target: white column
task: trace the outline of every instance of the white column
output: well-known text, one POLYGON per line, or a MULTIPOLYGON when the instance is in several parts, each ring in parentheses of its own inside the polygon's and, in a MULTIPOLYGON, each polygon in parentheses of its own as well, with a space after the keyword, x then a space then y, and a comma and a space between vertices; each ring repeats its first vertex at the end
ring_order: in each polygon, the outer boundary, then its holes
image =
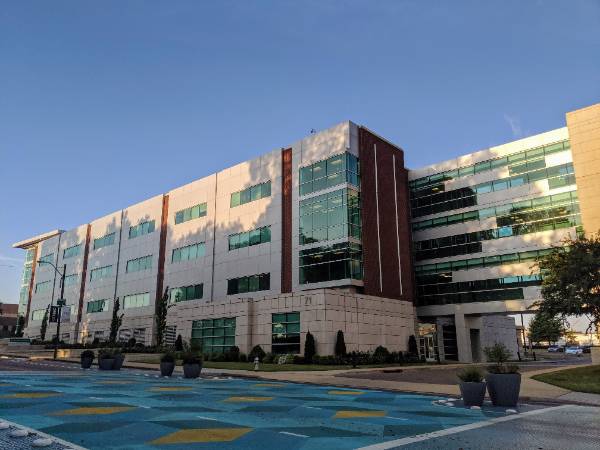
POLYGON ((456 336, 458 352, 458 356, 459 362, 468 363, 472 363, 472 357, 470 337, 470 330, 467 328, 464 315, 458 308, 455 312, 454 319, 456 330, 456 336))

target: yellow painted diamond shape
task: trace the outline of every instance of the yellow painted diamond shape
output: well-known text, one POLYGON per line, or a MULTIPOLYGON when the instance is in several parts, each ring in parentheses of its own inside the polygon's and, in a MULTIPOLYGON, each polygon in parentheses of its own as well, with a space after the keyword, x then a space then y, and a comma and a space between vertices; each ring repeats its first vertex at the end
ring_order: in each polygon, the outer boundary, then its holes
POLYGON ((328 391, 328 394, 333 395, 361 395, 365 393, 362 391, 339 390, 331 390, 333 391, 328 391))
POLYGON ((57 396, 62 395, 58 393, 44 392, 22 392, 20 393, 9 394, 1 396, 4 398, 18 398, 29 399, 44 398, 57 396))
POLYGON ((104 381, 98 382, 98 384, 109 385, 120 385, 133 384, 133 382, 132 381, 120 380, 106 380, 108 381, 104 381))
POLYGON ((167 435, 150 442, 151 445, 176 444, 191 443, 214 442, 223 442, 235 440, 253 430, 252 428, 209 428, 205 429, 183 429, 167 435))
POLYGON ((162 387, 154 387, 148 390, 153 391, 164 391, 168 392, 173 391, 188 391, 192 390, 192 387, 174 386, 166 386, 162 387))
POLYGON ((386 415, 386 411, 366 410, 362 411, 350 410, 340 410, 335 414, 333 418, 341 419, 350 418, 355 418, 376 417, 383 417, 386 415))
POLYGON ((257 402, 268 401, 273 399, 273 397, 268 397, 248 396, 233 396, 223 401, 228 402, 257 402))
POLYGON ((278 383, 258 383, 253 386, 258 387, 273 387, 275 388, 284 386, 284 384, 278 383))
POLYGON ((79 408, 71 409, 57 412, 52 415, 62 416, 67 415, 103 415, 114 414, 124 412, 134 409, 136 407, 81 407, 79 408))

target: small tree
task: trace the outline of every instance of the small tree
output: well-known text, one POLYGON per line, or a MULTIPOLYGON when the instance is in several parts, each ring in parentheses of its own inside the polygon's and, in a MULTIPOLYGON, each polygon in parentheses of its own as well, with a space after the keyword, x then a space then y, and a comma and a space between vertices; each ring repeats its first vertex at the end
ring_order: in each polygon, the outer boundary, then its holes
POLYGON ((346 356, 347 351, 344 336, 344 334, 342 330, 338 330, 337 332, 336 339, 335 348, 334 352, 336 357, 342 357, 346 356))
POLYGON ((577 239, 567 238, 558 246, 554 247, 550 253, 538 259, 536 264, 543 275, 543 279, 541 292, 543 300, 536 304, 541 312, 553 317, 558 316, 564 319, 570 315, 579 317, 584 316, 589 320, 588 331, 594 324, 597 328, 600 324, 600 234, 596 234, 589 237, 581 237, 577 239))
POLYGON ((409 337, 408 344, 408 351, 410 355, 417 355, 418 353, 417 343, 416 339, 414 335, 410 335, 409 337))
POLYGON ((183 351, 184 346, 181 334, 179 334, 176 339, 175 344, 175 350, 178 351, 183 351))
POLYGON ((50 305, 48 305, 45 311, 40 328, 40 338, 42 342, 45 341, 46 334, 48 321, 48 317, 50 305))
POLYGON ((564 333, 565 329, 562 318, 549 316, 548 313, 538 312, 529 324, 529 337, 532 342, 545 342, 552 343, 557 342, 564 333))
POLYGON ((15 328, 15 337, 22 337, 24 332, 25 322, 25 318, 23 315, 19 315, 17 320, 17 324, 15 328))
POLYGON ((119 315, 120 306, 120 302, 118 297, 114 300, 114 304, 111 321, 110 330, 109 342, 113 345, 116 343, 117 339, 118 332, 122 324, 124 313, 119 315))
POLYGON ((156 321, 156 344, 159 348, 163 346, 165 334, 166 334, 168 309, 169 307, 168 301, 169 299, 169 294, 168 287, 166 287, 163 295, 157 303, 156 308, 156 313, 155 317, 156 321))
POLYGON ((262 361, 266 354, 260 345, 255 345, 252 349, 248 356, 249 362, 253 362, 255 357, 259 357, 259 361, 262 361))
POLYGON ((305 342, 304 354, 305 362, 308 364, 312 363, 314 357, 316 353, 315 342, 313 335, 312 335, 309 330, 306 335, 305 342))

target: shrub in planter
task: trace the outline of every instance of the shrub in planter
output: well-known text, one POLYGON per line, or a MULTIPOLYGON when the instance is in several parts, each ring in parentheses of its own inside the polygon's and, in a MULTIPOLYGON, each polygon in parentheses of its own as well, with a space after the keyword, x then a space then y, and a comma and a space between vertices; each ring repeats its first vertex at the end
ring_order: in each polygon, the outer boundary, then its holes
POLYGON ((518 402, 521 382, 521 375, 518 371, 519 367, 513 364, 507 364, 511 354, 505 345, 497 343, 490 347, 485 347, 484 352, 489 362, 494 363, 488 369, 488 374, 486 375, 487 387, 490 398, 494 406, 516 406, 518 402))
POLYGON ((114 359, 113 370, 120 370, 124 362, 125 358, 124 354, 120 351, 115 351, 114 354, 114 359))
POLYGON ((115 362, 115 358, 113 352, 108 350, 100 350, 98 358, 98 365, 100 370, 112 370, 115 362))
POLYGON ((483 380, 483 374, 479 368, 475 367, 469 367, 458 374, 460 381, 459 386, 463 400, 464 406, 481 406, 484 400, 486 388, 486 384, 483 380))
POLYGON ((81 360, 81 367, 84 369, 89 369, 91 366, 93 362, 95 356, 93 351, 91 350, 84 350, 81 354, 80 356, 81 360))
POLYGON ((182 354, 182 358, 183 362, 184 378, 198 378, 200 374, 202 367, 202 358, 195 352, 188 351, 182 354))
POLYGON ((160 361, 160 366, 161 376, 171 376, 174 370, 175 366, 175 355, 171 352, 167 352, 161 356, 160 361))

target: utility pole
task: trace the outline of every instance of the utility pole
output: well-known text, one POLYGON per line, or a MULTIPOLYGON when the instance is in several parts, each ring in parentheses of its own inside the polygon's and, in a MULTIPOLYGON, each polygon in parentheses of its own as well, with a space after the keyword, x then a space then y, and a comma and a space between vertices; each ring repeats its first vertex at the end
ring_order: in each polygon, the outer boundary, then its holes
POLYGON ((57 354, 60 338, 60 328, 61 324, 62 308, 66 302, 64 298, 65 275, 66 273, 66 264, 64 264, 62 273, 61 278, 61 290, 59 299, 57 301, 58 310, 57 325, 56 339, 54 348, 54 352, 53 359, 56 360, 57 358, 57 354))

